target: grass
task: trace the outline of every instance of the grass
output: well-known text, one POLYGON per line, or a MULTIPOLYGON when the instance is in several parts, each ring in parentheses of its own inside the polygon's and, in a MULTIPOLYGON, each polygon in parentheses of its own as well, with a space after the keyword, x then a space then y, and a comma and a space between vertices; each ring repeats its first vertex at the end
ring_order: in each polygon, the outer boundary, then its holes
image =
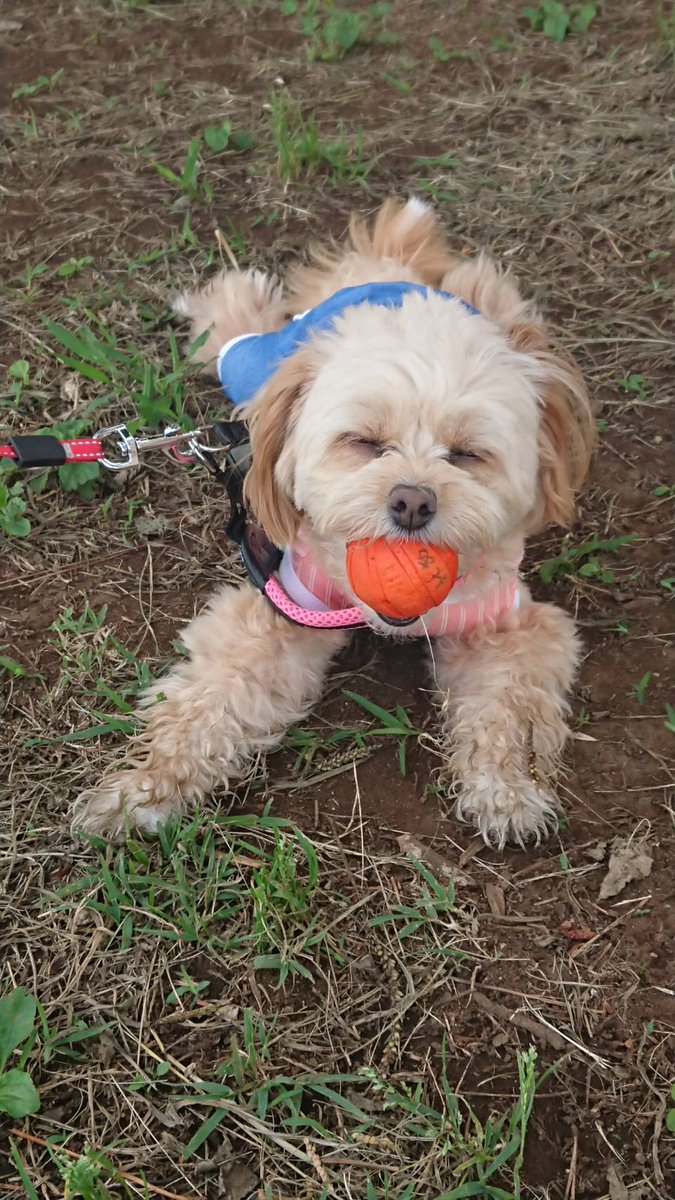
POLYGON ((587 32, 595 20, 598 10, 597 5, 590 3, 579 3, 568 5, 558 0, 542 0, 537 6, 530 6, 523 8, 522 13, 529 23, 532 30, 543 33, 554 42, 563 42, 570 35, 582 35, 587 32))
MULTIPOLYGON (((392 1049, 388 1004, 410 1008, 396 982, 401 962, 422 978, 451 981, 465 960, 468 967, 477 952, 470 931, 470 910, 421 863, 410 863, 402 885, 406 906, 390 905, 385 893, 365 882, 359 905, 370 915, 368 939, 384 961, 390 993, 365 1043, 365 1061, 346 1070, 342 1053, 322 1056, 323 1070, 283 1066, 284 1052, 303 1033, 303 1010, 297 1010, 297 1033, 277 1016, 261 1017, 250 1005, 240 1010, 228 998, 211 998, 209 983, 181 967, 168 985, 162 981, 164 996, 152 1024, 186 1020, 222 1010, 231 1032, 218 1055, 203 1063, 190 1088, 181 1059, 181 1035, 169 1054, 156 1051, 144 1038, 137 1069, 121 1083, 128 1094, 147 1095, 193 1114, 184 1135, 182 1157, 186 1163, 198 1155, 224 1120, 264 1139, 287 1139, 293 1155, 307 1162, 301 1139, 320 1137, 326 1161, 349 1144, 357 1155, 352 1176, 377 1197, 389 1171, 363 1172, 358 1148, 377 1141, 407 1144, 416 1164, 404 1181, 410 1197, 427 1194, 415 1179, 418 1170, 453 1182, 447 1196, 483 1195, 498 1198, 520 1196, 523 1157, 536 1088, 536 1055, 533 1050, 517 1055, 516 1100, 502 1111, 480 1115, 457 1095, 451 1079, 452 1052, 445 1040, 435 1082, 411 1084, 389 1078, 392 1049)), ((163 830, 156 845, 131 840, 114 852, 101 845, 93 869, 45 896, 44 915, 56 927, 75 913, 96 913, 107 956, 125 956, 148 940, 167 951, 191 945, 233 970, 254 970, 263 988, 266 975, 274 987, 320 986, 335 1000, 342 979, 356 972, 361 950, 349 942, 349 915, 355 902, 334 893, 330 844, 311 841, 290 822, 264 813, 258 817, 203 817, 163 830)), ((93 1186, 114 1169, 110 1160, 92 1151, 67 1165, 74 1179, 80 1170, 93 1186)), ((368 985, 363 995, 340 1001, 343 1010, 376 1005, 380 990, 368 985)), ((70 1033, 70 1043, 100 1035, 101 1029, 87 1028, 70 1033)))
POLYGON ((320 170, 327 171, 333 183, 366 178, 374 164, 365 158, 364 139, 360 130, 354 138, 348 138, 342 127, 339 137, 329 142, 322 140, 314 113, 304 116, 301 104, 285 88, 270 94, 268 120, 280 176, 286 184, 311 176, 320 170))
POLYGON ((647 671, 634 686, 629 694, 635 698, 640 707, 644 706, 648 689, 653 677, 653 672, 647 671))
POLYGON ((299 14, 299 29, 306 42, 306 54, 308 62, 336 63, 340 61, 359 47, 371 43, 386 45, 395 44, 398 39, 383 26, 392 9, 392 3, 372 3, 364 10, 343 9, 333 0, 307 0, 302 4, 297 0, 283 0, 282 9, 284 15, 294 17, 299 14))
POLYGON ((660 42, 666 49, 670 55, 675 54, 675 5, 667 3, 659 2, 656 8, 655 17, 656 25, 660 42))
POLYGON ((614 584, 617 574, 604 563, 603 555, 620 553, 624 548, 633 544, 636 540, 636 534, 629 534, 607 539, 595 537, 588 542, 577 545, 566 545, 561 554, 539 564, 539 575, 544 583, 549 584, 559 578, 576 574, 581 579, 597 580, 605 584, 614 584))
POLYGON ((12 91, 11 96, 12 100, 19 100, 32 99, 41 94, 51 92, 61 80, 64 73, 63 69, 59 69, 49 76, 41 75, 32 83, 21 84, 12 91))

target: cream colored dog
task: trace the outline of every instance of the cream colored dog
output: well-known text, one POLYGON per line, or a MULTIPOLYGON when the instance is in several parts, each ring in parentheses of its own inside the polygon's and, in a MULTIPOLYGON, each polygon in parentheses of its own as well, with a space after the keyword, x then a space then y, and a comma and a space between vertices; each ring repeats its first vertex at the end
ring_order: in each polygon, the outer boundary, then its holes
MULTIPOLYGON (((180 297, 176 308, 191 319, 193 338, 211 329, 200 356, 211 366, 221 346, 238 335, 280 329, 292 315, 312 308, 342 288, 378 281, 411 282, 445 290, 480 310, 478 316, 434 293, 409 295, 397 310, 366 305, 346 312, 330 334, 319 334, 284 363, 255 400, 249 418, 254 462, 247 480, 248 501, 268 534, 280 546, 302 537, 326 576, 355 603, 345 568, 346 543, 366 537, 408 536, 455 548, 474 600, 496 579, 517 571, 525 537, 552 522, 568 525, 591 452, 594 425, 587 393, 575 363, 553 344, 540 317, 520 296, 513 281, 482 255, 472 260, 452 253, 432 211, 415 200, 385 203, 371 227, 353 219, 348 246, 314 252, 311 264, 292 270, 287 288, 259 271, 223 272, 200 292, 180 297), (392 492, 399 487, 433 497, 431 509, 403 532, 392 511, 392 492)), ((150 832, 216 787, 239 777, 254 754, 275 744, 286 727, 299 721, 319 696, 330 664, 349 633, 297 627, 285 621, 251 585, 225 587, 182 636, 191 656, 148 690, 142 705, 145 726, 123 769, 79 797, 74 816, 77 827, 118 839, 129 825, 150 832)), ((509 611, 479 624, 468 636, 442 636, 432 644, 433 681, 440 691, 442 738, 460 817, 471 820, 492 845, 539 839, 556 820, 553 787, 566 737, 567 696, 579 657, 573 620, 552 604, 535 603, 521 580, 509 611)), ((369 622, 382 635, 407 636, 369 614, 369 622)))

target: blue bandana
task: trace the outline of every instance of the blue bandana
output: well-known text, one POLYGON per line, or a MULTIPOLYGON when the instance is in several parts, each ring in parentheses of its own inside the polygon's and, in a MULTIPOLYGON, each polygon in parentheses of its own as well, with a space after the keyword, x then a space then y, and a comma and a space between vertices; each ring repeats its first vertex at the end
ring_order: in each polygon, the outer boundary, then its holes
POLYGON ((283 362, 315 334, 331 329, 336 319, 348 309, 367 304, 398 309, 407 295, 414 293, 427 297, 433 294, 449 300, 457 300, 470 314, 479 315, 477 310, 461 299, 443 291, 409 283, 393 283, 373 283, 361 286, 342 289, 315 308, 296 318, 278 332, 244 335, 233 339, 222 348, 218 358, 218 374, 227 397, 236 406, 249 404, 283 362))

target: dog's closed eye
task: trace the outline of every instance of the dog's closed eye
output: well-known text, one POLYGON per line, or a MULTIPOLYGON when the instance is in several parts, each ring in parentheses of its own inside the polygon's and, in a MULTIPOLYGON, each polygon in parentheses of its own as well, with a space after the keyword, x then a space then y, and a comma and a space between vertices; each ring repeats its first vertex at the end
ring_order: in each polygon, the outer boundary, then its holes
POLYGON ((385 453, 388 448, 385 444, 375 437, 370 437, 366 435, 346 434, 339 440, 345 445, 353 447, 362 452, 369 457, 380 457, 385 453))
POLYGON ((463 467, 467 467, 476 464, 480 464, 485 462, 485 457, 470 449, 461 447, 455 447, 447 451, 444 457, 447 462, 454 466, 463 467))

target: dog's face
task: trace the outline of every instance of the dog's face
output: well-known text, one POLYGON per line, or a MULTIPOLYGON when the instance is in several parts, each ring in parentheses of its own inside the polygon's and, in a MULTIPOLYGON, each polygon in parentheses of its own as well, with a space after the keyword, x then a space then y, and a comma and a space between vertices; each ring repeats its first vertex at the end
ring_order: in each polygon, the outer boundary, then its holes
POLYGON ((279 543, 291 541, 303 517, 333 561, 343 561, 346 543, 365 537, 417 538, 453 548, 468 558, 491 550, 508 535, 538 521, 536 514, 547 505, 542 489, 547 457, 555 474, 557 452, 543 440, 546 395, 556 370, 535 354, 517 349, 495 325, 443 297, 410 295, 397 310, 365 306, 345 312, 332 333, 322 335, 282 368, 255 405, 252 423, 253 463, 248 490, 255 511, 270 535, 279 543))

